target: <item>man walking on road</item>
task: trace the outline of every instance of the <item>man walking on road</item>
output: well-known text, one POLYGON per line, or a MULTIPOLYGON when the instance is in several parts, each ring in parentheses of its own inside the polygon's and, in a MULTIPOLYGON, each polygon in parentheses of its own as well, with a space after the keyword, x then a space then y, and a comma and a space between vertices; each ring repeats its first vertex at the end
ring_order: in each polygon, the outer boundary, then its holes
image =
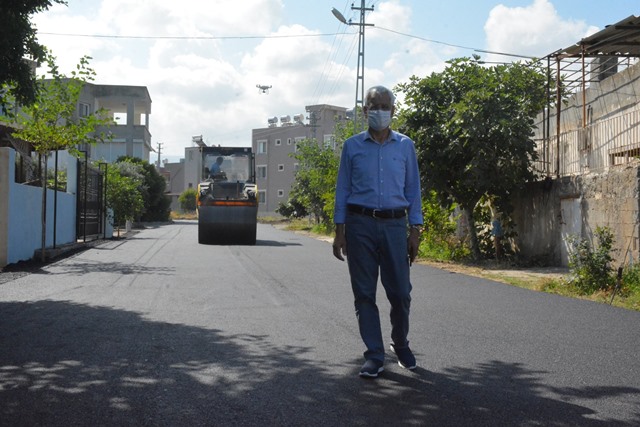
POLYGON ((408 137, 390 129, 394 108, 395 96, 384 86, 374 86, 367 91, 363 111, 368 121, 368 130, 348 138, 343 145, 337 181, 334 217, 336 233, 333 245, 334 256, 340 260, 347 258, 360 334, 366 347, 365 362, 360 371, 359 376, 376 378, 383 370, 385 353, 376 298, 378 274, 391 306, 391 349, 396 355, 400 366, 407 369, 415 369, 416 361, 410 349, 408 340, 411 284, 409 269, 417 254, 422 223, 420 180, 414 142, 408 137))

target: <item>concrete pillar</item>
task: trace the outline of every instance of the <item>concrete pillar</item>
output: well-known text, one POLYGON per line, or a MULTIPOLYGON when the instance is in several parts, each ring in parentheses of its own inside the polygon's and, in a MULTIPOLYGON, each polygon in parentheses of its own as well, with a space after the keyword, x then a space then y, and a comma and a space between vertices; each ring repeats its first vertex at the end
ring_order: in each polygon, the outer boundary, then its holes
POLYGON ((14 180, 15 172, 15 152, 11 149, 3 146, 0 150, 0 268, 8 264, 8 243, 9 206, 10 186, 14 180))
POLYGON ((134 129, 135 119, 135 115, 134 102, 130 99, 127 104, 127 131, 128 135, 126 141, 126 155, 132 158, 134 154, 133 143, 134 129))

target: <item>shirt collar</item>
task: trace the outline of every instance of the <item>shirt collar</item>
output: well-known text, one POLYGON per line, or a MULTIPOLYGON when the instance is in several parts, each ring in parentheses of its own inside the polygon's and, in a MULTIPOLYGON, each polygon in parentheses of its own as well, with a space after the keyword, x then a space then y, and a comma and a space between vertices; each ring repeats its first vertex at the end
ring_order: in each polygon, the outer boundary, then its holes
MULTIPOLYGON (((397 139, 397 133, 391 129, 388 138, 382 143, 384 144, 398 140, 397 139)), ((364 139, 365 141, 369 140, 377 144, 378 142, 374 139, 372 137, 368 130, 366 130, 364 139)))

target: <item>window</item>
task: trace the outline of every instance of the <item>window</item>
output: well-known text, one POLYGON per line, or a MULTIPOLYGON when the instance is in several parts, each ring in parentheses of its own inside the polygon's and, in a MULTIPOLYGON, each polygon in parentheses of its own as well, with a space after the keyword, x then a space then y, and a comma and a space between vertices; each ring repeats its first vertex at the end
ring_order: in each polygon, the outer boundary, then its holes
POLYGON ((292 141, 292 138, 288 138, 287 141, 287 145, 291 145, 292 141))
POLYGON ((89 116, 91 112, 90 105, 86 103, 79 103, 78 106, 78 113, 80 117, 87 117, 89 116))
POLYGON ((266 191, 264 190, 259 190, 258 193, 258 202, 261 203, 266 203, 266 191))
POLYGON ((281 139, 276 139, 275 141, 275 145, 278 146, 282 145, 281 144, 281 139))
POLYGON ((284 171, 284 164, 279 164, 278 167, 278 171, 284 171))
POLYGON ((298 151, 299 143, 305 140, 307 138, 303 137, 296 137, 295 140, 295 152, 297 152, 298 151))
POLYGON ((278 197, 280 198, 284 197, 284 190, 280 189, 279 188, 277 195, 278 193, 278 197))
POLYGON ((294 166, 294 171, 296 171, 296 173, 299 169, 299 163, 295 163, 294 166))
POLYGON ((267 151, 267 140, 260 140, 256 143, 258 144, 258 154, 265 154, 267 151))
POLYGON ((267 177, 267 166, 265 165, 260 165, 256 167, 256 172, 258 180, 259 179, 266 179, 267 177))
POLYGON ((334 149, 335 147, 335 138, 333 134, 325 134, 324 137, 324 147, 326 148, 330 148, 334 149))

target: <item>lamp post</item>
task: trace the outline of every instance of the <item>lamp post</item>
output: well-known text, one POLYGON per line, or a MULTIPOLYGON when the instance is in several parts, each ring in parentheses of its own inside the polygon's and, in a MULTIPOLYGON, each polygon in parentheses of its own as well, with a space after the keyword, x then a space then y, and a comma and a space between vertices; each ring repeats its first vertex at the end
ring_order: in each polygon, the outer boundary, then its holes
MULTIPOLYGON (((357 131, 358 106, 359 104, 362 111, 364 96, 364 67, 365 27, 368 26, 373 26, 373 24, 365 23, 365 12, 374 10, 373 6, 369 8, 365 7, 365 0, 361 0, 361 4, 360 7, 351 6, 351 9, 360 11, 360 19, 359 23, 353 23, 351 20, 347 21, 340 11, 333 7, 332 11, 333 15, 341 22, 346 25, 357 25, 359 29, 358 57, 357 66, 356 91, 354 113, 354 131, 357 131)), ((364 117, 362 114, 359 129, 360 131, 364 130, 364 117)))

